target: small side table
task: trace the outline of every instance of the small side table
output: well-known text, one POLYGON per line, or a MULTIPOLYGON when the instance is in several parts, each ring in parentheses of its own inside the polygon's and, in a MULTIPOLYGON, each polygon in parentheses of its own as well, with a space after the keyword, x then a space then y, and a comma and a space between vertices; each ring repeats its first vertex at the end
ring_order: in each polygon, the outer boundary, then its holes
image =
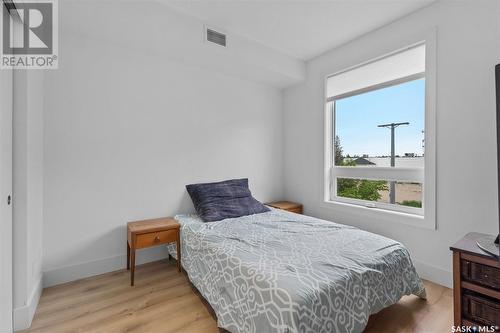
POLYGON ((284 210, 295 213, 302 214, 303 212, 303 208, 302 204, 288 201, 278 201, 276 202, 266 203, 266 205, 279 209, 284 210))
POLYGON ((169 243, 176 242, 177 248, 177 266, 180 273, 181 271, 180 227, 180 225, 174 218, 167 217, 161 218, 130 222, 127 223, 127 270, 131 269, 131 286, 134 286, 135 260, 135 256, 136 250, 169 243))
MULTIPOLYGON (((497 258, 485 252, 478 247, 476 241, 485 237, 491 237, 492 243, 495 237, 473 232, 470 232, 449 248, 453 251, 453 282, 454 304, 454 324, 456 327, 465 326, 471 327, 490 326, 500 326, 500 263, 497 258)), ((476 329, 471 332, 477 332, 480 330, 476 329)))

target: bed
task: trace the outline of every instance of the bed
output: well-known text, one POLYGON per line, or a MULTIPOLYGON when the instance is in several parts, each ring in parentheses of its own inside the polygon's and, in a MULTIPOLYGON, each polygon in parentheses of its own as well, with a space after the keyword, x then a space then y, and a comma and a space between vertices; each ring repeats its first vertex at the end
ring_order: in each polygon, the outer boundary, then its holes
MULTIPOLYGON (((425 299, 425 289, 411 261, 408 250, 401 244, 393 240, 352 227, 271 208, 269 212, 205 223, 196 215, 177 215, 176 219, 181 223, 181 240, 182 264, 190 280, 212 307, 217 316, 218 326, 232 332, 361 332, 367 324, 369 316, 396 302, 404 295, 414 294, 425 299)), ((170 246, 168 251, 176 258, 175 246, 170 246)))

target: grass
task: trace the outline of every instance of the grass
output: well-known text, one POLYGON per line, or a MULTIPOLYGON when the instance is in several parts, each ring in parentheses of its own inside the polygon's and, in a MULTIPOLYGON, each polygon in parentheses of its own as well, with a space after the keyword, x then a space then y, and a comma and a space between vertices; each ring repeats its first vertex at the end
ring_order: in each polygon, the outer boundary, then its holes
POLYGON ((400 203, 400 204, 406 206, 421 208, 422 208, 422 202, 417 200, 405 200, 400 203))

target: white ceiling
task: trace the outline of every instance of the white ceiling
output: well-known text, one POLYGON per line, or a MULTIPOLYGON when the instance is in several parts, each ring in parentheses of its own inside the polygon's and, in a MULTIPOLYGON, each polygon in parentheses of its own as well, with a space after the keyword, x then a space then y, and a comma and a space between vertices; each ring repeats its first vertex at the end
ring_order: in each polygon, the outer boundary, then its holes
POLYGON ((164 3, 184 13, 198 18, 216 27, 224 29, 229 33, 228 42, 230 43, 230 34, 235 33, 269 46, 293 57, 305 60, 313 58, 328 50, 344 43, 391 22, 412 12, 430 4, 436 0, 301 0, 297 1, 273 0, 199 0, 192 1, 181 0, 160 0, 164 3))

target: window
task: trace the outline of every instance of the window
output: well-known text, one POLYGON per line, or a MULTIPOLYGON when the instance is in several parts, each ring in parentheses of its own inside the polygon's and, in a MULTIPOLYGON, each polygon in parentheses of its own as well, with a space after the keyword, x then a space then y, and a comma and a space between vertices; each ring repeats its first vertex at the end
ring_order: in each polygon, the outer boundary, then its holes
POLYGON ((423 219, 428 208, 434 209, 434 205, 428 199, 434 199, 433 188, 426 183, 434 177, 433 157, 434 148, 430 149, 431 155, 428 155, 428 144, 434 144, 433 125, 428 134, 428 118, 433 118, 433 108, 426 93, 434 78, 433 67, 429 83, 426 68, 426 43, 422 42, 389 55, 329 76, 326 81, 326 116, 325 159, 326 163, 325 184, 325 201, 366 208, 374 208, 380 212, 397 212, 423 219), (432 169, 429 173, 430 177, 426 177, 427 168, 432 169))

